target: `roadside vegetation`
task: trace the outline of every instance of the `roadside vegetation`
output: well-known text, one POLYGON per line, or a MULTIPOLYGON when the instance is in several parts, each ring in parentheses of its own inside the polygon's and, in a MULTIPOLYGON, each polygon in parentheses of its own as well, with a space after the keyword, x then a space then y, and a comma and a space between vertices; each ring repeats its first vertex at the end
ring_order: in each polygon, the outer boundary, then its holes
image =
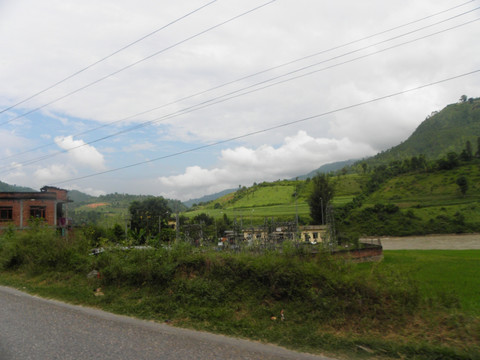
POLYGON ((40 295, 170 324, 279 344, 293 349, 350 358, 395 359, 480 359, 480 251, 385 251, 383 262, 356 264, 340 259, 323 251, 313 254, 309 249, 287 241, 273 249, 231 246, 230 251, 216 245, 225 231, 257 227, 274 230, 277 223, 298 221, 300 225, 328 223, 336 230, 337 245, 358 244, 362 236, 397 236, 480 232, 480 139, 478 130, 480 115, 480 100, 462 96, 463 100, 429 116, 409 139, 395 148, 332 173, 314 175, 304 180, 281 180, 244 187, 208 202, 194 204, 188 209, 180 202, 157 197, 111 194, 95 198, 73 191, 76 200, 70 210, 77 227, 64 238, 39 222, 22 233, 9 228, 0 234, 0 283, 21 288, 40 295))
POLYGON ((321 252, 314 256, 286 242, 280 251, 248 252, 228 252, 205 248, 196 248, 184 243, 141 249, 111 248, 95 256, 90 254, 91 243, 81 234, 64 239, 39 223, 35 228, 22 232, 6 231, 0 238, 0 283, 15 286, 40 295, 175 325, 274 343, 298 350, 354 357, 429 359, 471 359, 480 356, 480 312, 478 302, 480 252, 386 252, 384 262, 376 264, 353 264, 321 252), (451 288, 453 280, 458 283, 451 288))

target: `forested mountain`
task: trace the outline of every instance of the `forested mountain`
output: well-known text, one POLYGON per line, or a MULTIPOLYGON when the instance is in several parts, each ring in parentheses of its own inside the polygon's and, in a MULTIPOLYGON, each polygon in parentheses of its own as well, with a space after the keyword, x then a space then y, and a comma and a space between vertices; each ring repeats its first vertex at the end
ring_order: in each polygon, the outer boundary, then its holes
POLYGON ((191 199, 182 203, 186 206, 190 207, 195 204, 204 203, 212 201, 217 199, 225 195, 235 192, 238 189, 228 189, 217 193, 204 196, 200 198, 195 199, 191 199))
POLYGON ((69 199, 76 203, 87 202, 93 199, 94 197, 90 195, 84 193, 77 190, 69 190, 68 195, 69 199))
POLYGON ((36 190, 26 187, 19 186, 15 185, 10 185, 1 181, 0 182, 0 192, 35 192, 36 190))
POLYGON ((471 98, 467 100, 463 96, 461 102, 449 105, 439 112, 434 112, 423 121, 409 138, 402 143, 369 159, 364 161, 370 166, 385 164, 397 160, 402 160, 423 154, 428 160, 435 160, 445 156, 450 152, 455 152, 460 154, 469 140, 472 145, 475 153, 477 149, 477 140, 480 135, 480 98, 471 98))
POLYGON ((329 173, 337 171, 343 168, 351 165, 358 161, 359 160, 344 160, 346 161, 341 161, 333 163, 331 163, 323 165, 319 168, 305 175, 299 176, 298 179, 301 180, 306 180, 307 178, 311 178, 317 174, 318 173, 329 173))

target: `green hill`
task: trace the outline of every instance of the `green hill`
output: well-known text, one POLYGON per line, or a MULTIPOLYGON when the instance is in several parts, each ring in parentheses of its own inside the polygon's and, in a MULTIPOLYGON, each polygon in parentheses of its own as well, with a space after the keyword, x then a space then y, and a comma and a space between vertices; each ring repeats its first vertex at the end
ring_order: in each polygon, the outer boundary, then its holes
POLYGON ((36 190, 26 187, 14 185, 10 185, 1 181, 0 182, 0 192, 35 192, 36 190))
POLYGON ((478 214, 480 207, 480 160, 477 158, 450 169, 430 169, 426 171, 415 171, 388 177, 371 192, 365 192, 346 207, 339 210, 338 219, 338 226, 343 232, 363 236, 373 236, 392 235, 399 236, 446 233, 468 233, 480 231, 480 218, 478 214), (462 193, 459 181, 462 177, 467 185, 465 193, 462 193))
POLYGON ((480 135, 480 98, 471 98, 467 101, 449 105, 439 112, 434 112, 422 122, 410 137, 405 142, 364 161, 370 166, 374 166, 423 154, 428 159, 434 160, 442 157, 451 152, 460 153, 464 148, 467 141, 470 141, 474 148, 477 143, 477 139, 480 135))
MULTIPOLYGON (((298 213, 300 223, 307 224, 311 222, 309 207, 307 201, 312 189, 312 181, 308 180, 286 180, 256 184, 249 188, 245 187, 241 188, 235 192, 223 196, 206 204, 197 205, 184 213, 189 219, 203 213, 218 219, 225 215, 230 218, 239 218, 254 225, 263 224, 266 218, 273 218, 277 221, 293 221, 298 213)), ((352 200, 355 196, 360 195, 364 186, 368 179, 368 174, 348 174, 344 175, 332 176, 331 181, 335 184, 336 194, 334 201, 334 206, 341 206, 352 200)))

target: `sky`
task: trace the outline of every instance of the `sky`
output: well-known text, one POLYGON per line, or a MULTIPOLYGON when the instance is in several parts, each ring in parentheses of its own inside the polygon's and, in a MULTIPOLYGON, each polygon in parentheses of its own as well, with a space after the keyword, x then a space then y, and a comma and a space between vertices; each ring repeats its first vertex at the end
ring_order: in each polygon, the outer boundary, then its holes
POLYGON ((422 0, 363 1, 343 0, 332 2, 313 0, 179 0, 174 1, 116 0, 0 0, 0 181, 36 189, 49 185, 96 195, 112 193, 147 194, 185 201, 240 186, 301 176, 329 163, 372 156, 404 141, 428 115, 458 101, 463 94, 469 97, 480 97, 480 1, 422 0))

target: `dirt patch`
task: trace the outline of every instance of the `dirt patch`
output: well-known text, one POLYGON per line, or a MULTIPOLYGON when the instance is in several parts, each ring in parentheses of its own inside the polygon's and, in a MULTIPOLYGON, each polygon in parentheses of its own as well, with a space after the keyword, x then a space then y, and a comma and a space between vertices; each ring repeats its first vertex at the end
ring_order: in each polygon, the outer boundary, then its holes
MULTIPOLYGON (((380 240, 384 250, 463 250, 480 249, 480 234, 448 234, 444 235, 413 236, 405 237, 383 237, 375 238, 380 240)), ((367 239, 372 241, 372 238, 367 239)))
POLYGON ((106 206, 110 204, 107 203, 95 203, 91 204, 85 205, 90 208, 95 208, 103 206, 106 206))

